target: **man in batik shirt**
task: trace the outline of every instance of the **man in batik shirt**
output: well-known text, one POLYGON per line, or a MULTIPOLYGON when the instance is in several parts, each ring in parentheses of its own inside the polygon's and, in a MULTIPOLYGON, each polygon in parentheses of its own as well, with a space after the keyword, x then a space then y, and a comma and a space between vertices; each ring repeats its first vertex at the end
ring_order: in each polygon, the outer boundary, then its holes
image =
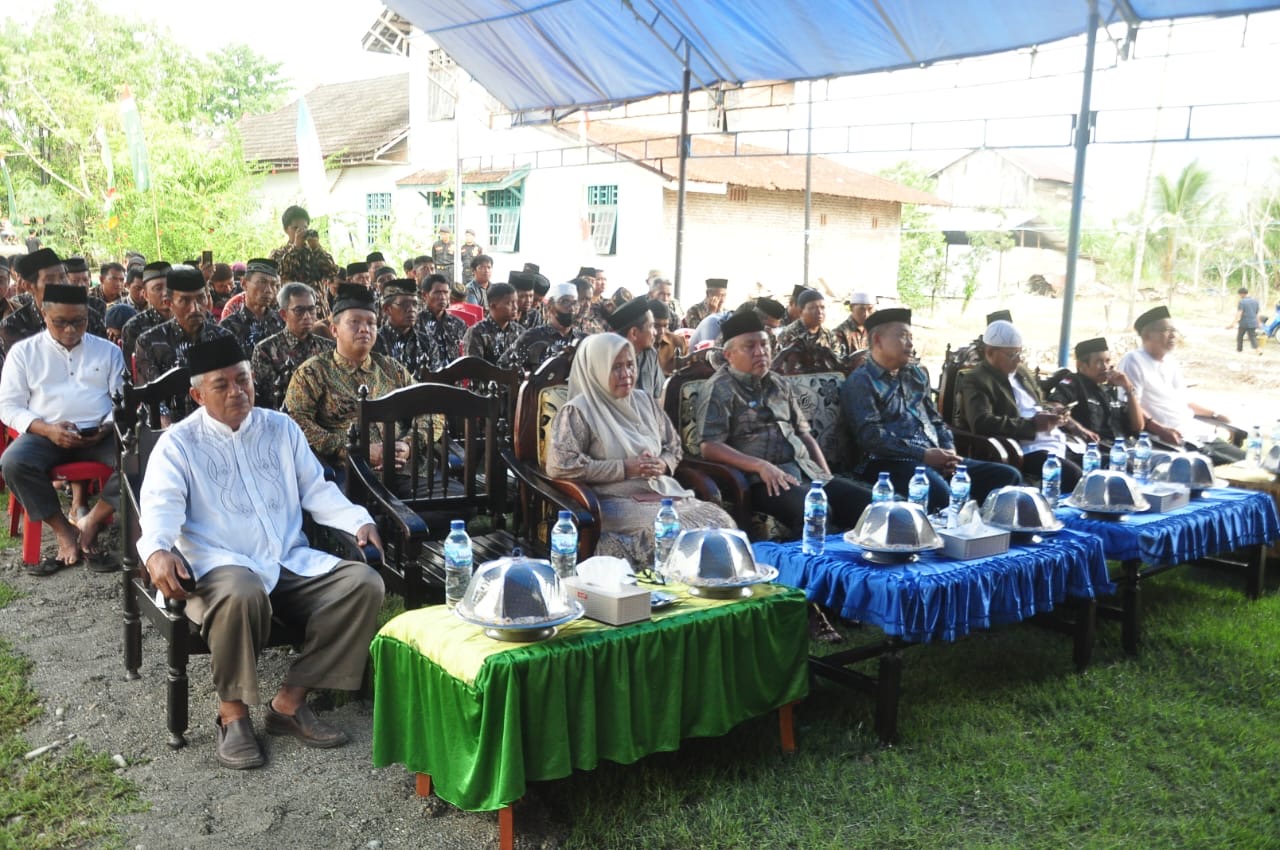
POLYGON ((384 286, 381 305, 383 320, 374 349, 377 353, 389 356, 404 365, 413 376, 417 376, 440 360, 433 350, 434 346, 431 338, 417 327, 418 301, 416 283, 410 279, 394 279, 384 286))
POLYGON ((499 365, 504 368, 532 372, 543 362, 557 355, 585 335, 574 326, 578 313, 578 286, 571 282, 550 287, 545 314, 547 322, 524 332, 504 354, 499 365))
POLYGON ((447 312, 450 302, 450 283, 443 274, 430 274, 419 289, 426 309, 419 312, 416 322, 418 328, 431 342, 431 358, 430 369, 434 372, 461 355, 462 342, 467 329, 466 323, 447 312))
POLYGON ((171 369, 188 365, 187 355, 190 348, 197 343, 210 341, 231 334, 215 324, 208 313, 209 298, 203 275, 199 269, 183 265, 171 267, 167 276, 167 285, 172 318, 143 333, 138 339, 134 362, 135 382, 140 385, 151 382, 171 369))
MULTIPOLYGON (((469 329, 464 340, 463 348, 464 354, 479 357, 497 366, 502 356, 526 329, 514 319, 516 308, 516 288, 509 283, 496 283, 490 285, 488 290, 489 308, 487 317, 469 329)), ((512 273, 530 280, 531 287, 531 276, 521 273, 512 273)))
POLYGON ((284 330, 284 323, 279 314, 276 300, 279 283, 279 274, 275 263, 267 259, 258 258, 248 261, 243 282, 245 300, 238 310, 222 319, 221 326, 235 335, 244 351, 252 351, 258 343, 284 330))
POLYGON ((285 326, 284 330, 259 342, 252 353, 251 365, 254 378, 256 402, 261 406, 278 408, 295 369, 313 356, 334 349, 333 340, 313 332, 317 322, 317 305, 313 290, 307 284, 292 282, 284 285, 278 293, 277 300, 285 326))

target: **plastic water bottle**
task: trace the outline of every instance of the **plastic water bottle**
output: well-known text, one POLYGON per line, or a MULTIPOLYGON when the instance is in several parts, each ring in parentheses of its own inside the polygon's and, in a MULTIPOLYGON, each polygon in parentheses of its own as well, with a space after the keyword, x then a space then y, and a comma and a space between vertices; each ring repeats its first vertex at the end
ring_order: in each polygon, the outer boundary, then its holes
POLYGON ((471 541, 466 531, 465 520, 452 520, 451 530, 444 544, 445 574, 445 600, 448 607, 453 608, 463 599, 472 574, 473 556, 471 541))
POLYGON ((957 515, 970 498, 971 484, 967 471, 967 466, 963 464, 957 464, 950 483, 950 502, 949 507, 953 516, 957 515))
POLYGON ((1101 468, 1101 455, 1097 443, 1089 442, 1083 457, 1082 469, 1084 474, 1097 470, 1101 468))
POLYGON ((668 558, 681 532, 681 523, 672 498, 663 498, 654 522, 655 549, 654 554, 654 572, 665 579, 664 569, 668 558))
POLYGON ((890 501, 894 501, 894 489, 888 472, 880 472, 877 481, 872 489, 872 503, 890 501))
POLYGON ((909 501, 919 505, 927 511, 930 491, 930 483, 924 466, 916 466, 913 477, 909 480, 908 493, 909 501))
POLYGON ((829 505, 823 484, 818 481, 813 481, 805 498, 804 507, 804 519, 802 543, 802 552, 806 555, 821 555, 825 550, 826 524, 829 505))
POLYGON ((1139 483, 1144 484, 1148 482, 1153 451, 1152 445, 1148 433, 1143 430, 1139 435, 1133 454, 1133 475, 1139 483))
POLYGON ((560 511, 551 532, 551 563, 559 578, 563 580, 576 574, 576 565, 578 545, 578 533, 570 511, 560 511))
POLYGON ((1050 452, 1045 461, 1042 468, 1042 482, 1041 487, 1042 493, 1051 508, 1057 507, 1061 491, 1061 482, 1062 470, 1061 463, 1055 453, 1050 452))
POLYGON ((1250 462, 1256 466, 1261 466, 1263 442, 1260 426, 1255 425, 1252 430, 1246 444, 1247 456, 1250 462))
POLYGON ((1117 438, 1113 443, 1110 451, 1109 460, 1109 468, 1114 471, 1127 472, 1128 455, 1123 438, 1117 438))

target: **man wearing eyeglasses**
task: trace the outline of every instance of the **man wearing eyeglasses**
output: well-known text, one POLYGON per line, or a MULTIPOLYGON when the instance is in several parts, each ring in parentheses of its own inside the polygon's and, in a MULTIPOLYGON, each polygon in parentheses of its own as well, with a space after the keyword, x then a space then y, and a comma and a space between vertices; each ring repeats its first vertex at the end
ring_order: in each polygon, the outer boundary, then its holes
POLYGON ((1037 476, 1050 452, 1056 454, 1061 463, 1063 493, 1073 490, 1082 473, 1077 455, 1068 454, 1064 428, 1078 433, 1082 430, 1065 412, 1061 405, 1044 403, 1038 382, 1024 363, 1023 341, 1020 333, 1010 321, 998 320, 990 323, 982 336, 982 363, 960 373, 957 385, 957 419, 966 429, 983 436, 1009 437, 1019 441, 1023 452, 1022 473, 1037 476))
POLYGON ((1147 311, 1137 318, 1134 325, 1143 347, 1125 354, 1118 367, 1129 378, 1145 416, 1145 429, 1158 440, 1179 448, 1186 445, 1209 456, 1214 464, 1232 463, 1244 459, 1245 452, 1228 442, 1218 438, 1215 426, 1196 417, 1224 423, 1229 421, 1225 415, 1190 400, 1180 365, 1173 352, 1177 344, 1178 333, 1167 307, 1161 306, 1147 311))
POLYGON ((311 357, 333 349, 335 345, 333 340, 313 332, 317 324, 318 310, 313 288, 303 283, 293 282, 285 285, 278 292, 277 301, 284 324, 284 330, 261 341, 254 348, 251 359, 251 370, 254 377, 256 405, 277 409, 295 369, 311 357))
POLYGON ((209 296, 203 275, 199 269, 185 265, 177 265, 170 269, 166 279, 172 318, 144 332, 138 339, 134 364, 135 380, 139 385, 149 383, 173 368, 187 366, 187 353, 192 345, 232 334, 215 324, 208 314, 209 296))
POLYGON ((434 356, 432 340, 426 334, 419 330, 416 323, 419 307, 416 282, 410 279, 396 279, 385 284, 381 303, 382 321, 373 350, 399 361, 415 377, 439 359, 434 356))
POLYGON ((578 286, 572 282, 554 285, 549 289, 547 304, 543 306, 546 323, 524 332, 503 355, 499 365, 505 368, 531 372, 546 360, 557 355, 570 345, 585 336, 575 325, 578 317, 578 286))

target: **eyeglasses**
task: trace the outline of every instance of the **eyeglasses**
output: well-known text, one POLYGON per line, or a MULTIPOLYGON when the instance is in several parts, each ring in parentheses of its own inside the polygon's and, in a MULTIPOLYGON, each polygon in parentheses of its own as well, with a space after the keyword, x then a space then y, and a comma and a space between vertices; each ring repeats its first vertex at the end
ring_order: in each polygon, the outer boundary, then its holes
POLYGON ((58 330, 66 330, 86 327, 88 322, 87 317, 78 319, 49 319, 49 325, 58 330))
POLYGON ((296 317, 301 318, 310 315, 317 315, 318 309, 316 305, 305 306, 300 305, 289 308, 289 312, 296 317))
POLYGON ((1024 348, 994 348, 995 353, 1008 357, 1013 360, 1021 360, 1024 356, 1024 348))

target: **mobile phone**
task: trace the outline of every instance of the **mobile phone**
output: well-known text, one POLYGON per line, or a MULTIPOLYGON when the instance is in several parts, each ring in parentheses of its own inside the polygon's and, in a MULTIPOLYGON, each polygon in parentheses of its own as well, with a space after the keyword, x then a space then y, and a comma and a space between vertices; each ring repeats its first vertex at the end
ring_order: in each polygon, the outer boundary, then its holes
POLYGON ((210 250, 203 250, 201 257, 201 265, 211 265, 213 262, 213 252, 210 250))
POLYGON ((101 426, 96 425, 85 428, 76 428, 81 437, 92 437, 97 435, 101 430, 101 426))

